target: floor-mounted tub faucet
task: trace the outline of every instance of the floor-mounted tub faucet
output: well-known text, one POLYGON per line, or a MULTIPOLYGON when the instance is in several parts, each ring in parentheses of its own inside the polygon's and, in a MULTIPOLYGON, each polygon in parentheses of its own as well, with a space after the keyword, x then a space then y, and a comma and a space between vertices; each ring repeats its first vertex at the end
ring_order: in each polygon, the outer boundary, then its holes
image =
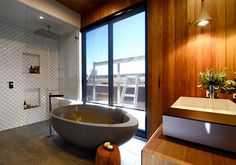
POLYGON ((54 95, 51 93, 49 93, 49 133, 48 137, 53 137, 54 134, 53 133, 52 128, 51 117, 50 114, 51 116, 52 107, 51 98, 54 97, 64 97, 64 95, 60 94, 54 95))

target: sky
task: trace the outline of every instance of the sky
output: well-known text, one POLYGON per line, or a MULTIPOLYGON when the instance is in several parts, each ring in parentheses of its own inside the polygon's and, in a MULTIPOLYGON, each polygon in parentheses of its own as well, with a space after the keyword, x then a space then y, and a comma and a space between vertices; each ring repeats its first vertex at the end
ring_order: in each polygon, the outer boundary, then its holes
MULTIPOLYGON (((145 13, 143 12, 122 20, 113 24, 113 59, 119 59, 138 56, 145 56, 145 13)), ((93 30, 86 33, 86 42, 87 64, 87 74, 89 75, 93 67, 93 62, 108 61, 108 24, 93 30)), ((145 73, 145 61, 138 61, 136 62, 129 62, 120 64, 120 68, 121 74, 140 73, 145 73)), ((108 68, 107 64, 102 66, 96 67, 97 73, 99 75, 108 75, 108 68)), ((116 74, 117 70, 117 65, 114 65, 113 73, 116 74)))

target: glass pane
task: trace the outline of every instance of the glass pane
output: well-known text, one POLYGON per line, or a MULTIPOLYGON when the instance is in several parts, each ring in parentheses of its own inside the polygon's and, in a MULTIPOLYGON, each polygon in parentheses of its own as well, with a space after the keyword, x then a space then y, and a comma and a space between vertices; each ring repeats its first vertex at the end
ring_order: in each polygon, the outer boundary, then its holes
POLYGON ((129 109, 129 113, 133 114, 137 118, 139 119, 139 129, 145 130, 145 12, 140 13, 115 23, 114 22, 113 29, 113 67, 114 81, 113 88, 114 92, 113 99, 114 105, 122 106, 123 107, 139 109, 140 110, 133 110, 129 109))
POLYGON ((108 104, 108 26, 106 25, 86 33, 86 65, 87 87, 87 101, 92 101, 92 102, 108 104))

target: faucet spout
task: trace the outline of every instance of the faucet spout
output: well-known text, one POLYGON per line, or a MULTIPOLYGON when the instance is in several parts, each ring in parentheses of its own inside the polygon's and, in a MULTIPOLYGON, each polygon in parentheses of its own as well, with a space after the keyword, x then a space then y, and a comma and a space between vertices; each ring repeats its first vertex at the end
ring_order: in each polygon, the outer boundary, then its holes
POLYGON ((209 88, 209 98, 214 98, 215 93, 214 89, 214 85, 210 85, 209 88))
POLYGON ((49 92, 49 97, 64 97, 64 95, 60 94, 54 95, 50 93, 49 92))
POLYGON ((49 93, 49 133, 48 137, 53 137, 54 135, 53 136, 52 122, 51 124, 52 120, 51 122, 51 116, 50 115, 52 114, 50 114, 52 110, 52 106, 51 99, 53 97, 64 97, 64 95, 60 94, 54 95, 51 93, 49 93))
POLYGON ((209 78, 209 98, 214 98, 215 94, 215 78, 213 74, 211 74, 211 76, 209 78))

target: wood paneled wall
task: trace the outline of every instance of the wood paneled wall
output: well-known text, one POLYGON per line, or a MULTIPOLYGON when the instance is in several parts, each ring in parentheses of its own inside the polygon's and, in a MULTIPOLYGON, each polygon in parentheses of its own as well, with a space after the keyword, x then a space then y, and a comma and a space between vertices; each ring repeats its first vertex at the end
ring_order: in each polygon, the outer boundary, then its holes
POLYGON ((149 87, 149 100, 148 104, 149 110, 149 127, 149 136, 154 132, 161 122, 161 114, 169 108, 178 97, 183 96, 194 96, 205 97, 205 92, 197 87, 197 83, 199 80, 199 72, 212 67, 217 70, 226 68, 236 70, 236 0, 205 0, 207 10, 213 19, 212 24, 202 28, 196 27, 192 24, 197 18, 200 12, 201 0, 149 0, 149 22, 149 87), (159 81, 160 83, 158 88, 159 81))
POLYGON ((163 80, 163 50, 164 52, 163 45, 163 33, 164 25, 163 23, 164 19, 163 15, 164 11, 163 4, 165 0, 149 0, 148 7, 148 103, 147 116, 148 134, 149 138, 153 132, 154 134, 154 132, 161 123, 162 121, 162 115, 163 109, 162 111, 163 103, 163 98, 162 94, 164 89, 162 88, 163 80))
MULTIPOLYGON (((199 79, 199 72, 213 67, 217 70, 226 68, 236 70, 236 0, 205 0, 207 10, 213 19, 212 24, 202 28, 196 27, 192 24, 197 18, 200 11, 201 0, 148 0, 148 135, 150 136, 162 122, 162 113, 168 109, 179 96, 199 96, 204 97, 206 93, 202 90, 197 88, 197 83, 199 79)), ((85 26, 126 7, 140 0, 112 0, 111 2, 99 7, 98 9, 88 15, 82 17, 82 26, 85 26)))

